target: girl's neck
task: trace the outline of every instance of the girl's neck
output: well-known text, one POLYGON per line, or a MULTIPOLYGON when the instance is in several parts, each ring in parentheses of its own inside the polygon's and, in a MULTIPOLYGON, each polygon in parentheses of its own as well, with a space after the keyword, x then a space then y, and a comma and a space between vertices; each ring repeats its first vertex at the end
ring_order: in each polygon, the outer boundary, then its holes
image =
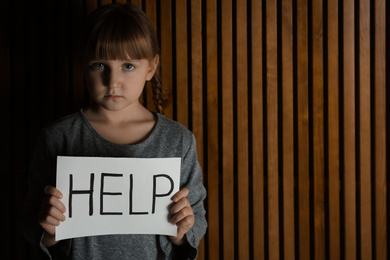
POLYGON ((130 109, 126 109, 119 111, 110 111, 101 107, 99 108, 89 107, 84 110, 84 114, 92 126, 98 134, 110 142, 122 145, 127 145, 139 143, 146 139, 152 132, 156 124, 157 120, 153 113, 152 113, 140 104, 139 105, 130 109))
POLYGON ((137 122, 148 121, 154 118, 153 114, 143 106, 138 103, 132 106, 122 110, 118 111, 111 111, 104 108, 100 106, 93 105, 88 107, 84 110, 84 114, 85 114, 89 121, 115 125, 128 124, 126 123, 137 122))

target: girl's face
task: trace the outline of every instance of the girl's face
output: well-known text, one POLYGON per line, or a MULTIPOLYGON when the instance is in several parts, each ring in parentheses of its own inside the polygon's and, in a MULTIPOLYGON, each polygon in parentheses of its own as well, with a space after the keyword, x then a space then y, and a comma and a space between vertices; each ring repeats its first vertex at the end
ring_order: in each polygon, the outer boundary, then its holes
POLYGON ((139 98, 142 93, 146 81, 151 80, 157 68, 158 60, 158 55, 156 58, 151 61, 146 59, 136 60, 92 60, 87 63, 85 74, 87 88, 93 101, 98 105, 110 111, 119 111, 139 104, 139 98))

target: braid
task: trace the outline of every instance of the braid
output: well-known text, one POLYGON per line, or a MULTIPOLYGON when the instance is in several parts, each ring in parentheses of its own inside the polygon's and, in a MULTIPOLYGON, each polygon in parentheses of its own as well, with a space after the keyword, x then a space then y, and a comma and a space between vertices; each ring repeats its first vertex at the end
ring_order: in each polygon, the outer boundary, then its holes
POLYGON ((163 114, 163 103, 162 88, 160 72, 160 63, 152 79, 151 80, 152 85, 153 101, 158 113, 163 114))

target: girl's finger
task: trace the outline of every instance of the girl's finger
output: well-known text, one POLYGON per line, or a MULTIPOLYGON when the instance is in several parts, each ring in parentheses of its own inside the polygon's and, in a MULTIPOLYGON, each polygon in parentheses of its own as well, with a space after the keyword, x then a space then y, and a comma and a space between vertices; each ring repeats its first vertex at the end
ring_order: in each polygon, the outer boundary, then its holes
POLYGON ((48 227, 46 226, 56 226, 60 225, 60 221, 57 219, 53 217, 48 215, 49 216, 47 216, 43 219, 40 221, 40 223, 42 227, 44 226, 48 227))
POLYGON ((48 205, 46 206, 51 206, 56 208, 63 213, 65 213, 66 209, 65 205, 56 197, 54 196, 47 196, 44 200, 44 204, 48 205))
POLYGON ((177 213, 181 210, 186 207, 190 207, 191 209, 191 206, 187 198, 182 198, 182 199, 171 205, 170 212, 171 214, 175 214, 177 213))
POLYGON ((188 217, 194 218, 192 208, 188 207, 186 207, 184 208, 175 214, 171 216, 170 222, 173 224, 177 224, 184 219, 188 217))
POLYGON ((59 221, 65 221, 65 217, 63 213, 61 211, 54 207, 48 205, 43 207, 41 212, 40 219, 47 219, 45 218, 50 217, 54 218, 59 221))
POLYGON ((50 185, 46 185, 44 189, 44 193, 47 195, 54 196, 60 199, 61 197, 62 199, 63 195, 59 190, 54 187, 50 185))
POLYGON ((189 216, 183 219, 175 225, 178 227, 178 235, 182 236, 181 235, 186 233, 194 224, 194 218, 191 216, 189 216))
POLYGON ((48 215, 58 220, 63 222, 64 220, 65 222, 65 217, 63 213, 56 208, 55 207, 51 207, 49 210, 48 215))
POLYGON ((183 198, 186 198, 188 196, 189 192, 189 190, 188 189, 184 187, 175 194, 172 199, 175 202, 177 202, 183 198))

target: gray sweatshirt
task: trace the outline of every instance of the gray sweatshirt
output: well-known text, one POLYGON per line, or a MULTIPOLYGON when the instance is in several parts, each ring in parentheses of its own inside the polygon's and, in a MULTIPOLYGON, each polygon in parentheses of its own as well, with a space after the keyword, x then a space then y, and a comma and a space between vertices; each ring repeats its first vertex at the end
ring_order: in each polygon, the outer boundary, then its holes
POLYGON ((157 121, 156 126, 146 140, 133 145, 120 145, 112 143, 101 136, 94 130, 82 111, 66 117, 43 129, 38 139, 36 149, 31 161, 29 176, 29 184, 22 219, 22 230, 26 238, 32 245, 39 258, 56 259, 195 259, 197 255, 197 247, 200 240, 206 232, 207 225, 203 203, 206 196, 206 191, 202 183, 202 171, 197 159, 196 142, 192 133, 182 125, 156 113, 157 121), (108 235, 77 238, 61 241, 51 248, 46 248, 41 242, 43 231, 37 221, 38 211, 44 195, 43 190, 46 185, 56 186, 56 160, 58 155, 65 156, 118 157, 145 158, 159 158, 182 157, 180 188, 187 187, 190 192, 188 198, 191 204, 195 217, 195 225, 185 234, 190 246, 183 248, 177 248, 170 242, 169 237, 161 235, 108 235))

